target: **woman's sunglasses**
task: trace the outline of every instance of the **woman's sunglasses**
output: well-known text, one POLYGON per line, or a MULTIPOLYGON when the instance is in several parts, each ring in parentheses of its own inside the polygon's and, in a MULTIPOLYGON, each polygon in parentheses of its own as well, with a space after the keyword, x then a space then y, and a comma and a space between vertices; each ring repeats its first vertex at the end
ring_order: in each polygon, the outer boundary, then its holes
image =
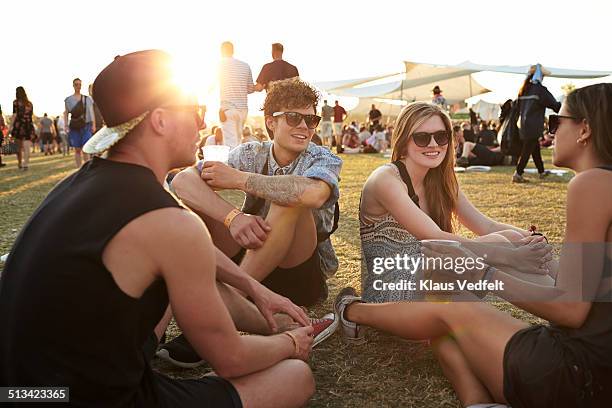
POLYGON ((574 117, 561 115, 551 114, 548 119, 549 119, 549 133, 552 134, 556 134, 557 131, 560 124, 560 119, 562 118, 571 119, 576 121, 580 119, 574 117))
POLYGON ((296 127, 304 120, 306 126, 310 129, 315 129, 318 125, 322 117, 312 114, 303 114, 296 112, 274 112, 271 116, 276 117, 284 115, 286 120, 287 124, 292 127, 296 127))
POLYGON ((417 132, 412 134, 412 137, 416 145, 420 147, 427 147, 431 142, 432 137, 439 146, 444 146, 448 144, 450 139, 449 134, 446 130, 441 130, 432 133, 424 132, 417 132))

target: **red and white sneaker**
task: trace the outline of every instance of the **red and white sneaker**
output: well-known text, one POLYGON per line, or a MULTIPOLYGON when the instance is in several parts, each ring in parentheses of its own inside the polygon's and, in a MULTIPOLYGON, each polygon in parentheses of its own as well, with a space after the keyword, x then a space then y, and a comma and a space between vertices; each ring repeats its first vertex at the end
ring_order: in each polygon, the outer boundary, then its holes
POLYGON ((313 334, 314 339, 312 348, 314 347, 329 337, 334 333, 338 326, 338 319, 334 313, 329 313, 322 317, 324 318, 316 319, 311 319, 311 323, 314 329, 313 334))

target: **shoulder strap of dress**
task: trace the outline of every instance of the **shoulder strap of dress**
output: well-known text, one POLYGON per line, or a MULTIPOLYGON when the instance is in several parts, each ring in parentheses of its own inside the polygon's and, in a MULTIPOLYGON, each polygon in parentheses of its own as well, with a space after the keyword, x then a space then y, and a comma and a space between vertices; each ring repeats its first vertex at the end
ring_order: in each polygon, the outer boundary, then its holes
POLYGON ((402 180, 408 188, 408 193, 410 197, 416 205, 420 208, 419 203, 419 198, 415 191, 413 186, 409 175, 405 165, 401 160, 397 160, 392 162, 397 168, 400 174, 402 180))

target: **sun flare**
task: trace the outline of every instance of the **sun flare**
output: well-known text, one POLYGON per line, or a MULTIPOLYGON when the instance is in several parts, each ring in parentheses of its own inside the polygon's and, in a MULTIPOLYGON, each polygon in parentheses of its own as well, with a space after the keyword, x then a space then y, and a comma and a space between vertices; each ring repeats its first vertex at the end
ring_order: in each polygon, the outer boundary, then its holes
POLYGON ((175 83, 186 93, 194 95, 198 98, 199 103, 210 105, 215 96, 217 73, 217 64, 205 63, 199 58, 192 54, 188 56, 181 53, 174 53, 173 58, 172 70, 173 70, 175 83))

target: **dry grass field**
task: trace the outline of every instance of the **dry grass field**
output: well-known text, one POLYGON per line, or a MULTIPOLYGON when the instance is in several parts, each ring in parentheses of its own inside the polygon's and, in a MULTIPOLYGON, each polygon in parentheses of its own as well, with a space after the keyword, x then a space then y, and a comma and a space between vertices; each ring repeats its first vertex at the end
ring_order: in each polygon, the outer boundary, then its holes
MULTIPOLYGON (((354 406, 363 407, 458 407, 459 403, 427 346, 421 343, 412 343, 369 329, 364 344, 345 344, 338 333, 312 352, 311 363, 317 381, 317 392, 308 405, 314 407, 337 407, 354 406)), ((551 242, 560 242, 563 236, 565 217, 565 195, 569 176, 561 177, 552 176, 542 182, 532 175, 533 183, 518 185, 510 183, 513 168, 499 167, 488 173, 464 173, 458 175, 460 186, 476 206, 487 215, 501 221, 526 228, 533 223, 546 233, 551 242)), ((74 170, 73 158, 36 155, 32 159, 29 172, 17 171, 14 156, 5 160, 8 166, 0 169, 0 254, 8 252, 20 229, 48 191, 60 180, 74 170)), ((327 301, 311 311, 313 315, 331 310, 331 304, 338 291, 346 286, 360 287, 360 252, 358 206, 361 187, 371 171, 388 160, 379 155, 342 155, 344 165, 342 173, 340 206, 342 214, 338 231, 333 235, 332 240, 340 261, 340 269, 329 282, 330 295, 327 301)), ((204 369, 180 370, 158 360, 154 367, 173 377, 193 377, 202 375, 204 369)), ((502 302, 495 302, 498 306, 527 321, 536 321, 532 316, 502 302)), ((550 152, 545 150, 544 155, 548 167, 550 167, 550 152)), ((178 328, 172 325, 169 333, 171 337, 177 334, 178 328)), ((235 195, 230 195, 233 200, 240 199, 235 195)))

